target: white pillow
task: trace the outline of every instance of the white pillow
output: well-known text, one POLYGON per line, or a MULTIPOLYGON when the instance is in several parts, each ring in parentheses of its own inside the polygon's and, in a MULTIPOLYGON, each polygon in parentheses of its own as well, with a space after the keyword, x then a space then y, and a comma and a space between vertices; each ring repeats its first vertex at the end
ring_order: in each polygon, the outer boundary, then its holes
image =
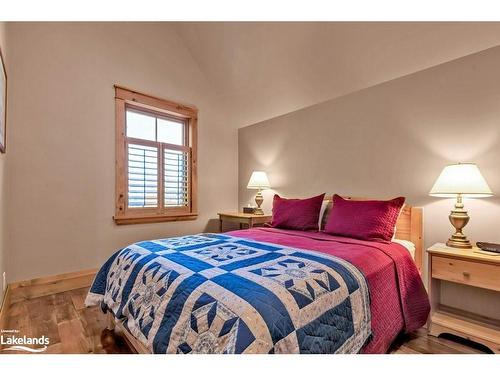
POLYGON ((323 217, 325 214, 326 210, 328 206, 331 202, 326 200, 323 200, 320 212, 318 226, 319 230, 323 230, 323 224, 322 226, 323 221, 323 217))

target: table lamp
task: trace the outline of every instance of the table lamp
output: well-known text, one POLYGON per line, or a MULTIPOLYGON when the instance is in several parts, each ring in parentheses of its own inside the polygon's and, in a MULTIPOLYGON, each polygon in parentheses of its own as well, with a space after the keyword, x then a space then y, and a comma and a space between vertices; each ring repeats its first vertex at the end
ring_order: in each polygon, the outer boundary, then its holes
POLYGON ((255 200, 257 207, 254 212, 254 214, 259 215, 265 215, 261 207, 263 200, 263 196, 261 192, 264 189, 269 189, 270 187, 269 181, 267 176, 264 171, 254 171, 251 176, 246 189, 259 189, 256 195, 255 200))
POLYGON ((454 208, 449 216, 449 220, 455 229, 455 232, 445 244, 450 247, 466 249, 472 248, 472 244, 463 233, 462 231, 469 221, 470 217, 464 208, 463 197, 472 197, 476 198, 493 196, 492 192, 476 164, 470 163, 460 163, 452 165, 446 166, 443 170, 429 193, 430 196, 451 198, 456 198, 456 202, 454 208))

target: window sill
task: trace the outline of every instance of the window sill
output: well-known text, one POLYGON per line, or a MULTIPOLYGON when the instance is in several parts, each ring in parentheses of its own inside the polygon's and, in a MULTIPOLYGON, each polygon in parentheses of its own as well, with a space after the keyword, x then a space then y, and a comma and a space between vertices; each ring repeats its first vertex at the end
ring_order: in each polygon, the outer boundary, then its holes
POLYGON ((153 216, 131 217, 112 217, 117 225, 137 224, 154 223, 164 222, 181 221, 196 220, 199 214, 196 213, 192 213, 188 214, 171 215, 157 216, 153 216))

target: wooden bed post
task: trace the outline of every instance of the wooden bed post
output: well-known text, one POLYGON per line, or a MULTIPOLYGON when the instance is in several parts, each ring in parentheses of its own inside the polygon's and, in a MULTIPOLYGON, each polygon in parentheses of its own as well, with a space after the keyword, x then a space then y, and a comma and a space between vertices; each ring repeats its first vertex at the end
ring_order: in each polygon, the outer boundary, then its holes
POLYGON ((115 320, 112 314, 111 313, 107 313, 107 318, 108 316, 107 323, 107 329, 113 331, 115 330, 115 320))
POLYGON ((415 244, 415 262, 419 271, 422 275, 423 265, 423 259, 424 253, 423 249, 424 245, 423 240, 423 208, 419 207, 411 207, 410 224, 410 241, 415 244))

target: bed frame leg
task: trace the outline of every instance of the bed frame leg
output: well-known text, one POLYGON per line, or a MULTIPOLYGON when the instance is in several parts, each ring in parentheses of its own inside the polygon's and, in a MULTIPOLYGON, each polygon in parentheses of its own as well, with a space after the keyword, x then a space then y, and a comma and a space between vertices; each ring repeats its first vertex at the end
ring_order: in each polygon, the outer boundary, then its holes
POLYGON ((112 314, 108 313, 107 315, 108 317, 107 321, 107 325, 106 328, 111 331, 114 331, 115 329, 115 320, 112 314))
POLYGON ((120 353, 121 351, 118 345, 117 340, 115 320, 112 314, 107 313, 107 321, 106 326, 101 333, 101 343, 103 348, 106 353, 120 353))

